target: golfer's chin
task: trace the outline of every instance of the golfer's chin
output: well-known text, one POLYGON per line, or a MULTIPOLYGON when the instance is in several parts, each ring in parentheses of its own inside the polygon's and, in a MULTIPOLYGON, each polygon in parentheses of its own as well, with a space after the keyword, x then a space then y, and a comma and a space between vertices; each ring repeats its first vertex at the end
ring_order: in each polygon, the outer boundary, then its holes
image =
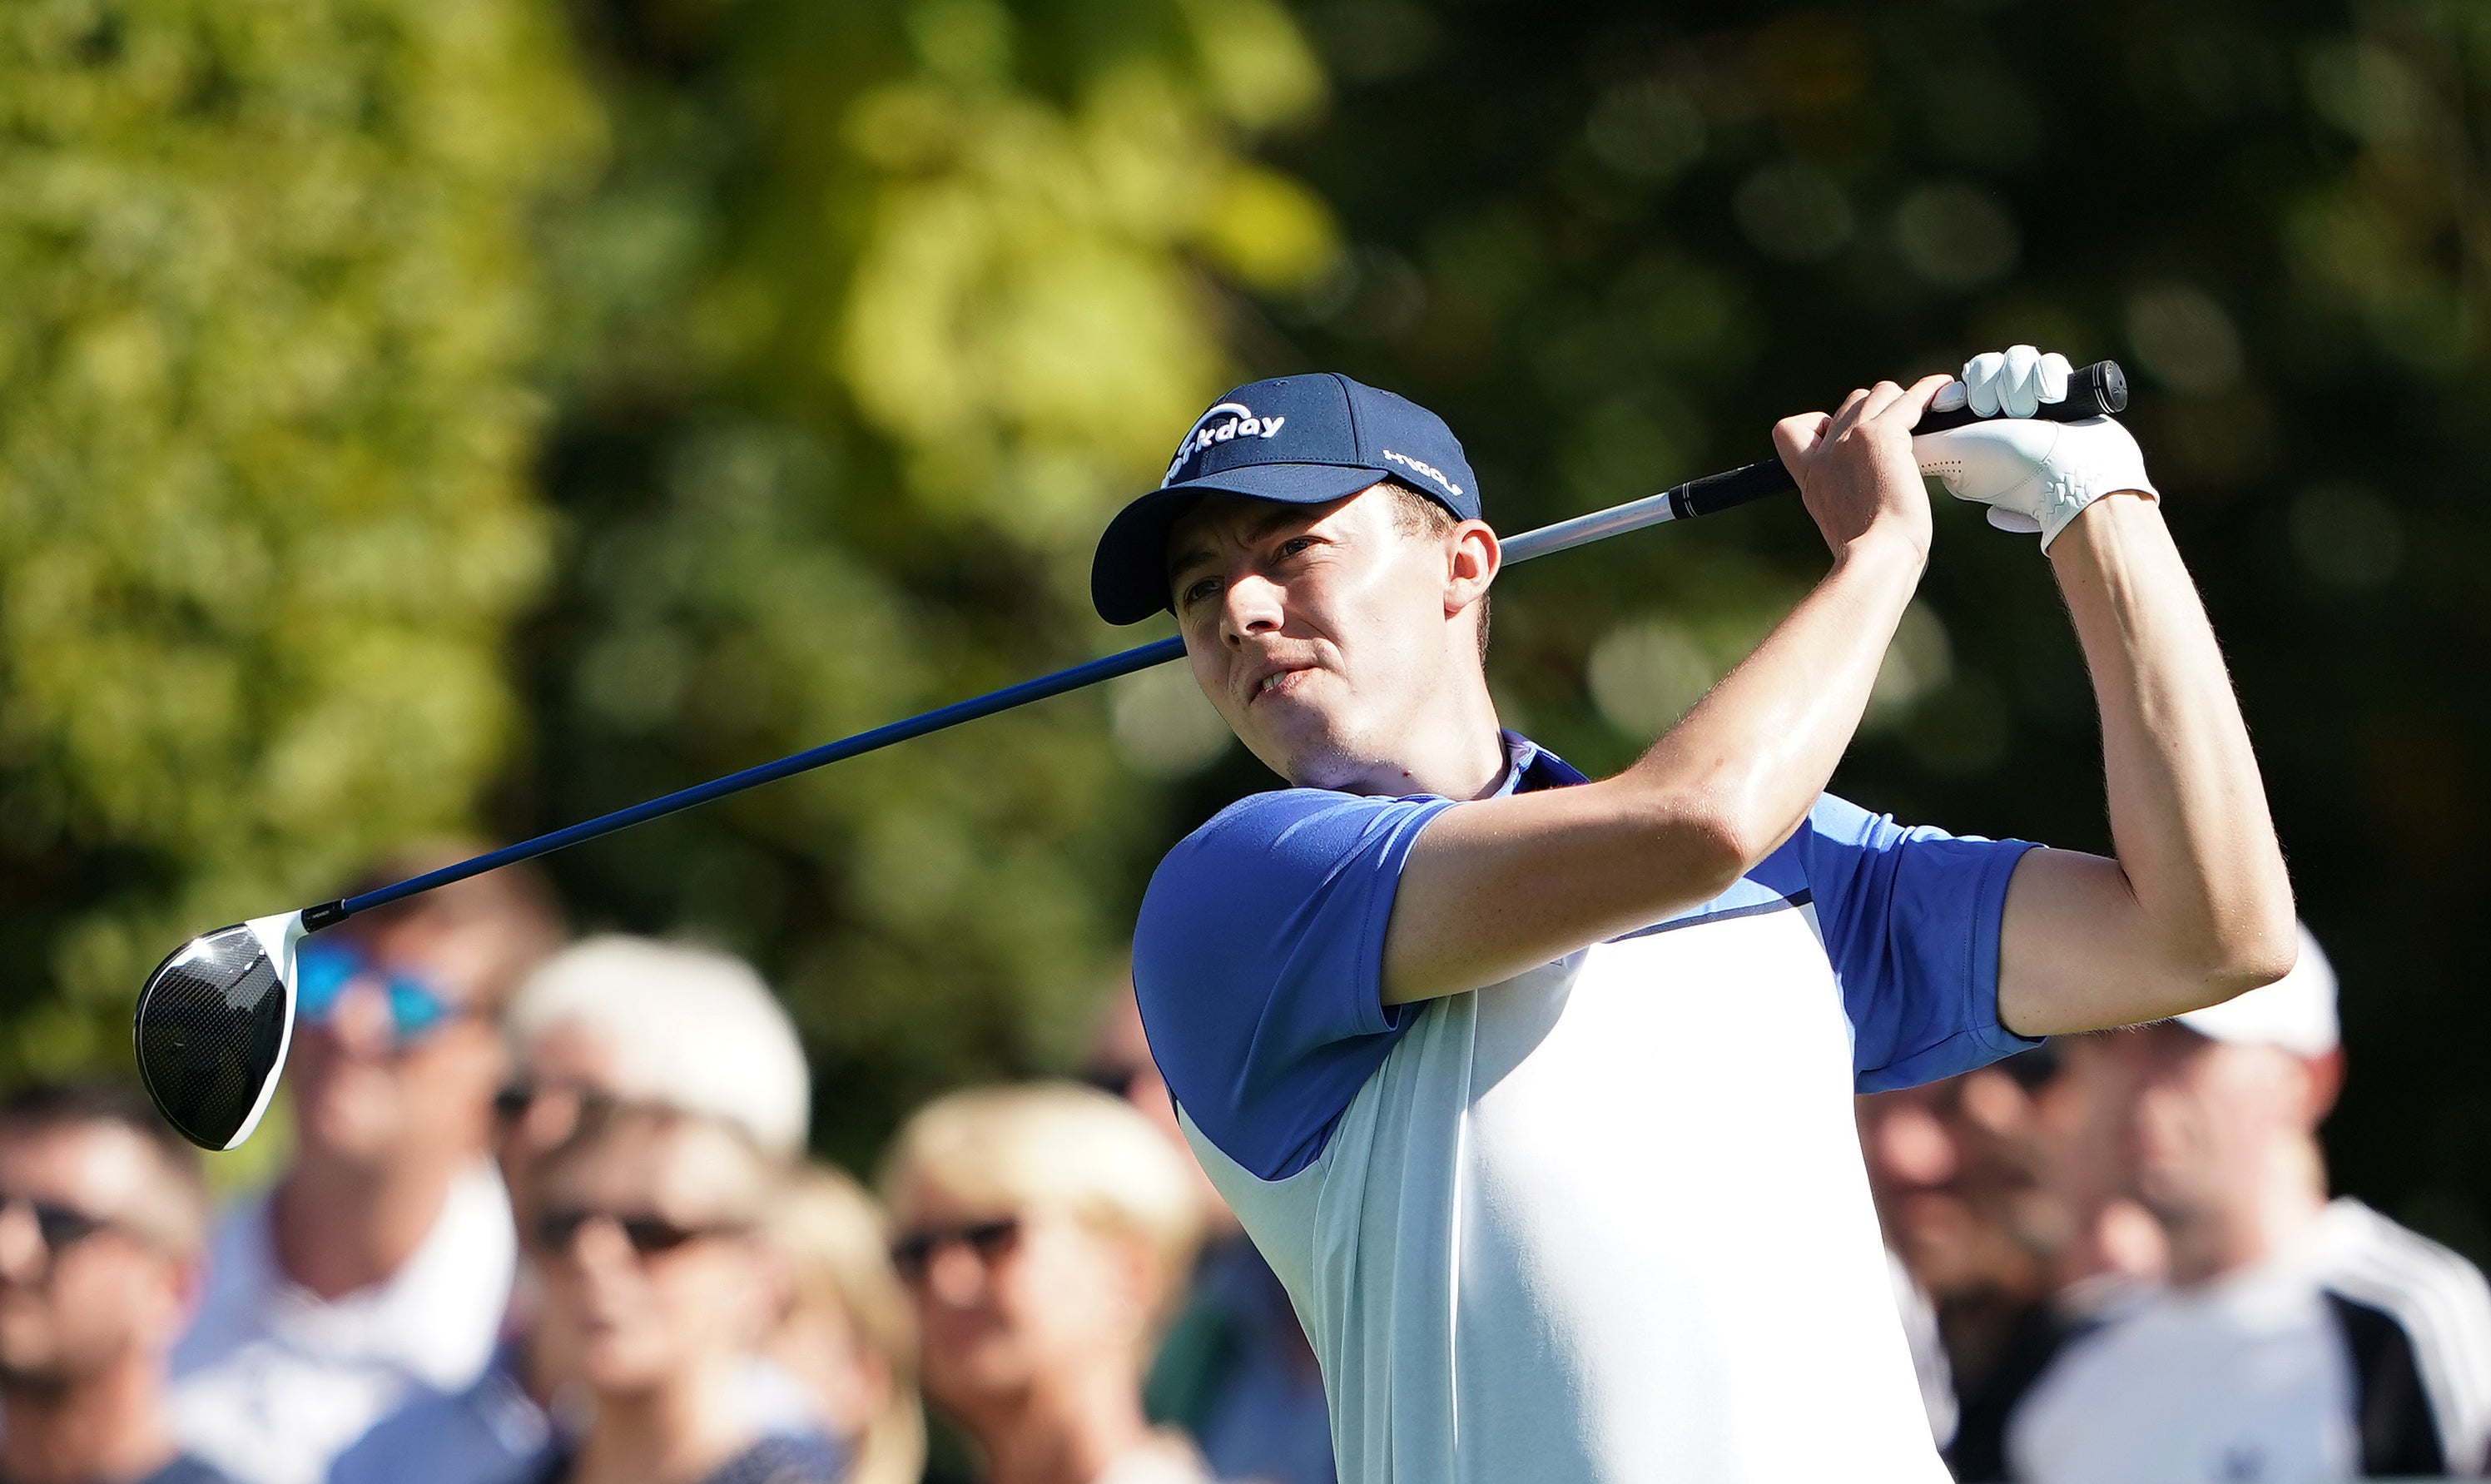
POLYGON ((1363 751, 1356 743, 1354 730, 1337 711, 1293 695, 1266 694, 1231 725, 1253 755, 1295 786, 1360 792, 1355 782, 1367 771, 1363 751))

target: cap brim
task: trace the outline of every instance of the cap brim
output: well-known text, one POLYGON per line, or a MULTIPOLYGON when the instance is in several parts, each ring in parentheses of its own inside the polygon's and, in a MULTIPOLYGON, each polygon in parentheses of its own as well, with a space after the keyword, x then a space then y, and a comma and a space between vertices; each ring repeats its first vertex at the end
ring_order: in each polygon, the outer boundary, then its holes
POLYGON ((1115 516, 1101 537, 1093 559, 1092 591, 1095 609, 1108 624, 1130 625, 1170 607, 1167 539, 1175 524, 1205 495, 1221 495, 1284 504, 1310 505, 1344 499, 1390 478, 1382 469, 1335 464, 1252 464, 1162 487, 1133 501, 1115 516))

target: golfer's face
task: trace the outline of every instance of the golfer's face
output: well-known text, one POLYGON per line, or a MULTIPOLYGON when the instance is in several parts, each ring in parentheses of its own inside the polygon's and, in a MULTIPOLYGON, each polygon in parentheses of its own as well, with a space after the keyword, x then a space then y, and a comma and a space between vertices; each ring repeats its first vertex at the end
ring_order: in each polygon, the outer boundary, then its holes
POLYGON ((1208 499, 1173 530, 1169 544, 1172 601, 1197 683, 1250 751, 1292 783, 1326 787, 1392 756, 1417 702, 1437 684, 1445 661, 1447 562, 1444 542, 1402 528, 1396 496, 1380 485, 1339 502, 1302 508, 1222 497, 1208 499))

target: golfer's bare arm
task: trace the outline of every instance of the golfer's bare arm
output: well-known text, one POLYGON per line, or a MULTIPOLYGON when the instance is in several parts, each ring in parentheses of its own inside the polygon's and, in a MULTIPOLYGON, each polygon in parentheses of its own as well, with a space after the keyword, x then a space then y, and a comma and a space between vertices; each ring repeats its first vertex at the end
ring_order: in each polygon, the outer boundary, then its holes
POLYGON ((1420 833, 1402 871, 1384 948, 1383 1000, 1398 1004, 1480 988, 1719 894, 1787 839, 1804 820, 1855 733, 1887 647, 1924 568, 1931 526, 1926 494, 1913 457, 1908 431, 1945 377, 1929 377, 1907 392, 1889 383, 1853 394, 1835 415, 1806 414, 1777 424, 1774 441, 1835 556, 1832 570, 1744 660, 1626 771, 1585 786, 1466 802, 1444 811, 1420 833))
MULTIPOLYGON (((1775 436, 1836 556, 1833 569, 1746 659, 1626 772, 1592 785, 1468 803, 1447 811, 1421 833, 1405 868, 1385 946, 1384 1000, 1394 1004, 1480 988, 1718 894, 1797 829, 1855 732, 1878 666, 1925 562, 1928 511, 1904 440, 1928 382, 1904 398, 1855 397, 1822 427, 1787 419, 1775 436)), ((2117 494, 2093 505, 2052 544, 2051 559, 2094 677, 2101 716, 2115 860, 2064 850, 2028 852, 2011 877, 2002 926, 2000 1014, 2009 1029, 2037 1035, 2152 1020, 2228 998, 2287 973, 2296 946, 2292 896, 2245 730, 2201 602, 2153 502, 2117 494)))
POLYGON ((2052 544, 2050 558, 2087 658, 2099 709, 2115 860, 2074 852, 2037 851, 2026 854, 2010 881, 2002 927, 1999 1006, 2003 1024, 2030 1035, 2149 1022, 2229 998, 2288 973, 2297 949, 2293 898, 2256 762, 2213 630, 2155 503, 2125 493, 2095 502, 2052 544))

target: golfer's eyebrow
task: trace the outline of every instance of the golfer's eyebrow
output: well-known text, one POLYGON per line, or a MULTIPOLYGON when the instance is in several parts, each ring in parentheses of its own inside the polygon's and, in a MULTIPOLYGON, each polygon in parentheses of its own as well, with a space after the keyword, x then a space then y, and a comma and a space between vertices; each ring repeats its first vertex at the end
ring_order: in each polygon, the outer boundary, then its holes
MULTIPOLYGON (((1293 524, 1312 524, 1306 508, 1294 505, 1279 505, 1250 524, 1246 534, 1248 540, 1260 540, 1277 530, 1293 524)), ((1192 546, 1185 549, 1168 563, 1169 579, 1173 584, 1193 566, 1216 561, 1216 553, 1208 547, 1192 546)))
POLYGON ((1192 546, 1186 549, 1171 559, 1167 566, 1168 578, 1171 584, 1177 582, 1192 568, 1214 561, 1216 555, 1211 549, 1201 546, 1192 546))

